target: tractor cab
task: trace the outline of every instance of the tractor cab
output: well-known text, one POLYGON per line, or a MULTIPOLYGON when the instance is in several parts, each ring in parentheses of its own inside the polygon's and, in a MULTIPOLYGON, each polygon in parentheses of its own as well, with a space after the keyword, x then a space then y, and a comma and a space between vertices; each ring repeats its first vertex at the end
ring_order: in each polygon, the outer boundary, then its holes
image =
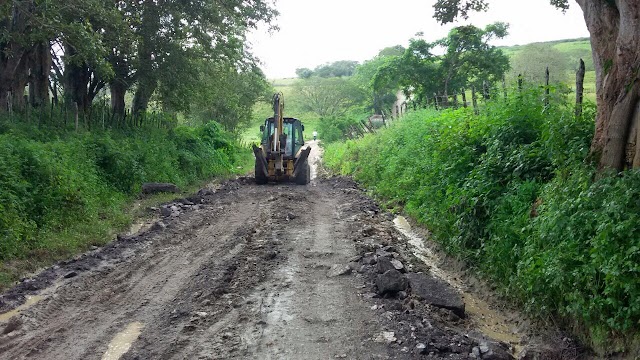
MULTIPOLYGON (((283 133, 278 135, 281 142, 281 146, 284 150, 284 159, 293 159, 304 146, 304 140, 303 136, 304 126, 297 118, 283 118, 283 133)), ((265 120, 265 124, 260 127, 262 135, 261 145, 265 148, 267 153, 272 152, 275 148, 273 142, 275 127, 275 121, 273 117, 265 120)))

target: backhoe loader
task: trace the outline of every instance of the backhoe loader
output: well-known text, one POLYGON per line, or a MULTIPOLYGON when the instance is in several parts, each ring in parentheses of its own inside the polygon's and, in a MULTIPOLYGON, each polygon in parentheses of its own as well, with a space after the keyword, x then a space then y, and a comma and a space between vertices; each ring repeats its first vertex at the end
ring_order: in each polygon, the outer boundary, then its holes
POLYGON ((298 184, 303 185, 310 183, 310 168, 308 158, 311 150, 310 146, 303 150, 304 142, 303 134, 304 126, 297 118, 287 118, 283 117, 284 106, 283 95, 279 93, 273 96, 273 104, 274 116, 266 119, 264 125, 259 126, 262 136, 261 146, 252 145, 255 157, 255 179, 257 184, 265 184, 269 182, 294 181, 298 184))

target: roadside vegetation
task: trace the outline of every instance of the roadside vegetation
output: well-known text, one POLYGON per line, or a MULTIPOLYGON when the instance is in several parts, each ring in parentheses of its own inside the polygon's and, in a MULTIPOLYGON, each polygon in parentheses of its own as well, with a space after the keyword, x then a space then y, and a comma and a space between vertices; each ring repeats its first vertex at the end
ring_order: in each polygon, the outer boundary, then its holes
POLYGON ((594 107, 590 105, 582 117, 575 118, 572 107, 559 95, 546 108, 540 100, 543 95, 538 89, 531 89, 508 99, 491 102, 477 116, 467 109, 442 111, 422 110, 411 113, 388 128, 362 138, 326 146, 325 165, 337 173, 352 176, 386 203, 388 207, 407 213, 426 226, 445 249, 463 259, 497 285, 502 294, 518 302, 534 316, 558 318, 586 343, 605 354, 629 349, 640 330, 640 285, 638 281, 640 254, 637 233, 640 225, 640 172, 636 170, 625 171, 616 177, 596 177, 596 167, 587 159, 593 132, 594 107))
POLYGON ((269 25, 278 13, 268 1, 228 1, 224 3, 131 1, 106 2, 91 0, 61 2, 18 0, 0 6, 0 218, 0 289, 29 272, 107 241, 133 221, 137 201, 149 205, 175 195, 163 195, 141 200, 137 198, 143 182, 171 182, 185 190, 216 177, 247 171, 252 160, 250 152, 239 145, 239 130, 251 122, 253 104, 272 90, 245 42, 247 32, 261 24, 269 25))
POLYGON ((0 122, 0 288, 13 281, 24 272, 54 260, 65 258, 94 245, 101 245, 112 239, 116 232, 125 230, 133 220, 132 203, 138 199, 141 184, 145 182, 171 182, 183 188, 217 177, 245 171, 252 160, 248 151, 239 147, 232 136, 218 124, 213 122, 193 127, 179 126, 169 129, 145 128, 121 130, 108 130, 77 133, 0 122))

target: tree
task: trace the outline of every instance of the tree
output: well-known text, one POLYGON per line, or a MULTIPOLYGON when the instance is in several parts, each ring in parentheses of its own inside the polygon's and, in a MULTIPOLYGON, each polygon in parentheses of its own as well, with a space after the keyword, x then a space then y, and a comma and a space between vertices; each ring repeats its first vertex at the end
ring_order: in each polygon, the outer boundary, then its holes
POLYGON ((489 41, 494 38, 504 38, 508 33, 508 24, 498 22, 481 29, 471 25, 457 27, 451 30, 447 37, 435 42, 434 46, 443 48, 447 51, 441 58, 439 67, 440 71, 440 90, 445 97, 454 89, 459 90, 469 85, 479 87, 486 81, 493 83, 501 79, 509 67, 509 61, 507 56, 494 46, 489 45, 489 41))
MULTIPOLYGON (((640 167, 640 123, 640 20, 640 3, 636 0, 575 0, 583 11, 586 24, 589 31, 596 76, 596 90, 597 112, 594 136, 591 147, 591 152, 598 160, 600 170, 612 169, 620 172, 626 167, 640 167)), ((438 0, 434 6, 436 19, 444 23, 452 22, 458 17, 467 17, 470 11, 484 11, 487 7, 487 0, 438 0)), ((568 0, 550 0, 551 5, 561 9, 567 9, 569 5, 568 0)))
POLYGON ((487 43, 494 37, 504 37, 507 33, 507 25, 502 23, 488 25, 485 29, 480 29, 474 26, 462 26, 452 29, 447 37, 430 43, 419 37, 410 40, 410 44, 402 56, 392 58, 379 68, 373 80, 373 87, 375 91, 380 91, 400 85, 406 93, 413 93, 414 101, 425 106, 434 93, 448 95, 454 91, 459 91, 468 86, 481 86, 484 81, 494 82, 502 78, 509 66, 508 57, 495 47, 487 43), (433 54, 439 47, 445 51, 443 56, 437 56, 433 54))
POLYGON ((316 68, 313 73, 317 76, 325 78, 334 77, 347 77, 353 75, 354 72, 358 63, 357 61, 342 60, 327 64, 321 65, 316 68))
POLYGON ((301 79, 307 79, 313 76, 313 70, 312 70, 308 68, 299 68, 295 70, 297 76, 301 79))
POLYGON ((404 54, 405 48, 399 45, 392 47, 388 47, 380 51, 378 55, 372 59, 366 61, 362 64, 358 65, 352 79, 363 91, 370 94, 367 101, 366 107, 371 110, 376 114, 380 114, 384 113, 388 114, 392 112, 392 107, 397 99, 396 95, 400 87, 398 80, 392 77, 377 87, 374 87, 374 81, 378 73, 379 69, 397 60, 398 57, 404 54))
POLYGON ((313 78, 297 82, 294 86, 298 95, 302 98, 303 110, 313 112, 317 114, 321 117, 327 117, 342 116, 362 103, 364 98, 364 92, 356 85, 347 79, 339 78, 319 78, 315 77, 313 78))

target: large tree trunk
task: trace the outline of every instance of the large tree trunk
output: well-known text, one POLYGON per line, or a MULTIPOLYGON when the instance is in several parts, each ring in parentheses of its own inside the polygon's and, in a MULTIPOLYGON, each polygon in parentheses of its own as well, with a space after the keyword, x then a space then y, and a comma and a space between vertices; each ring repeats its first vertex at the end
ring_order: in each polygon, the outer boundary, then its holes
POLYGON ((52 64, 52 60, 49 42, 43 42, 38 44, 33 48, 31 58, 32 62, 30 67, 31 73, 29 85, 30 85, 30 104, 35 107, 39 107, 48 104, 49 100, 49 77, 52 64))
POLYGON ((156 40, 160 27, 160 16, 156 3, 152 0, 145 0, 142 18, 143 19, 140 32, 141 42, 138 51, 138 69, 136 75, 138 79, 136 93, 135 91, 132 107, 132 112, 137 115, 146 111, 150 100, 157 87, 158 80, 156 58, 153 56, 157 45, 156 40))
POLYGON ((13 94, 14 86, 14 81, 21 71, 26 71, 24 63, 28 54, 28 47, 21 43, 12 40, 11 36, 17 34, 25 34, 29 33, 29 27, 28 18, 34 5, 32 0, 14 1, 11 15, 6 18, 0 18, 0 31, 8 35, 2 42, 0 39, 0 111, 5 111, 8 107, 8 102, 11 97, 15 100, 17 96, 22 97, 22 93, 18 94, 13 94))
POLYGON ((109 85, 111 97, 111 108, 113 112, 117 117, 121 118, 125 113, 125 97, 126 91, 128 87, 124 81, 120 80, 114 80, 109 85))
POLYGON ((65 55, 64 59, 65 63, 64 80, 65 84, 64 91, 65 100, 69 106, 73 106, 73 103, 77 103, 78 109, 82 112, 86 112, 90 104, 90 101, 88 93, 89 84, 91 79, 91 71, 85 63, 78 63, 69 60, 77 53, 72 47, 67 45, 65 48, 65 55))
POLYGON ((639 157, 640 146, 636 146, 632 132, 634 121, 637 117, 636 112, 640 102, 640 3, 636 0, 617 0, 613 1, 593 0, 575 0, 582 8, 587 26, 591 35, 591 41, 596 72, 596 90, 598 111, 596 120, 595 133, 591 148, 593 154, 599 157, 599 166, 600 170, 613 169, 619 171, 634 165, 632 160, 639 157))

